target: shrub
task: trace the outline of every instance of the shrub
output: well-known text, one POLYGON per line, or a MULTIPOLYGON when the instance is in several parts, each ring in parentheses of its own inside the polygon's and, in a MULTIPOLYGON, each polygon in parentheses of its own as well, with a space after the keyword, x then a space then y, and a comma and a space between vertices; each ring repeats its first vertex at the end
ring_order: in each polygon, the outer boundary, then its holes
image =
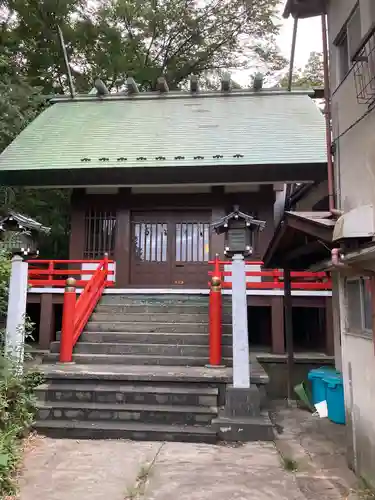
MULTIPOLYGON (((4 332, 0 330, 0 499, 14 493, 16 488, 14 480, 14 474, 17 468, 20 457, 22 439, 27 433, 33 421, 35 413, 35 405, 33 395, 33 389, 42 382, 42 375, 35 372, 19 375, 12 362, 5 358, 2 347, 4 332)), ((0 317, 6 317, 7 312, 8 292, 11 265, 9 255, 0 248, 0 317)), ((25 317, 25 336, 30 334, 33 326, 28 317, 25 317)))
POLYGON ((42 378, 41 374, 34 372, 19 376, 13 368, 11 363, 3 356, 0 356, 1 377, 0 378, 0 499, 15 492, 14 474, 20 458, 20 454, 22 439, 26 436, 34 418, 35 412, 35 403, 33 395, 34 388, 42 382, 42 378))

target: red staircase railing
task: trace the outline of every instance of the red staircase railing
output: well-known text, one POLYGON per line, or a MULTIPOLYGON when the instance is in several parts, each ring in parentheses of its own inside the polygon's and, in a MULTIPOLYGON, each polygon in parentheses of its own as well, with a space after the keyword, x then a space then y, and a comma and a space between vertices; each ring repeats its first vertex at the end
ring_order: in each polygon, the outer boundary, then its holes
MULTIPOLYGON (((231 261, 220 261, 217 256, 214 260, 208 263, 213 266, 213 270, 208 272, 211 279, 209 285, 210 289, 209 306, 209 357, 211 366, 218 366, 221 364, 222 354, 221 338, 222 334, 222 289, 232 289, 232 282, 223 278, 231 276, 231 271, 224 270, 224 266, 231 265, 231 261)), ((300 272, 294 271, 290 273, 292 281, 291 286, 292 290, 304 290, 315 291, 332 290, 332 282, 330 276, 325 272, 312 272, 306 271, 300 272)), ((263 270, 259 271, 251 270, 246 272, 246 277, 260 277, 261 281, 247 281, 246 285, 247 289, 279 290, 284 288, 283 276, 283 272, 279 270, 263 270)), ((246 265, 262 266, 263 262, 246 261, 246 265)))
POLYGON ((106 256, 101 260, 29 260, 29 286, 34 287, 60 287, 65 286, 60 351, 60 362, 72 362, 73 349, 87 323, 105 288, 115 284, 107 278, 115 272, 109 269, 109 265, 115 263, 106 256), (96 265, 96 269, 84 270, 71 268, 83 264, 91 264, 96 265), (77 287, 84 287, 77 300, 77 287), (82 279, 82 276, 90 276, 90 279, 82 279), (79 276, 77 280, 72 276, 79 276), (60 266, 66 266, 62 270, 60 266))
POLYGON ((61 337, 60 358, 60 362, 72 362, 73 349, 89 319, 108 282, 107 277, 112 272, 108 269, 110 261, 106 255, 103 260, 99 262, 97 269, 93 272, 91 279, 87 282, 77 301, 76 296, 76 281, 72 278, 67 278, 64 298, 63 315, 61 337))

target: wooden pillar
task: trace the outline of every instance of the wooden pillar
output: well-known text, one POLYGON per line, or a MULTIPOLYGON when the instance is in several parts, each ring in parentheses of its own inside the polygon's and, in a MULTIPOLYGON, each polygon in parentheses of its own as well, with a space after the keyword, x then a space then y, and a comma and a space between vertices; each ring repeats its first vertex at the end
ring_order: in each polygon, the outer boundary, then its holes
POLYGON ((85 247, 85 225, 86 197, 83 189, 75 189, 72 194, 71 201, 71 231, 70 235, 69 258, 73 260, 78 260, 83 259, 85 247))
MULTIPOLYGON (((212 189, 213 201, 212 216, 211 221, 215 222, 226 215, 224 199, 225 199, 225 195, 223 186, 214 186, 212 189)), ((225 234, 220 234, 212 233, 211 235, 210 258, 213 259, 217 253, 220 260, 224 260, 224 256, 225 234)))
POLYGON ((271 316, 272 338, 272 353, 277 354, 285 354, 284 326, 284 319, 283 296, 276 296, 271 298, 271 316))
POLYGON ((287 387, 288 401, 291 401, 293 398, 293 386, 294 364, 294 350, 293 333, 292 310, 291 283, 291 277, 289 269, 284 269, 284 307, 285 329, 285 341, 287 353, 287 387))
POLYGON ((50 343, 53 339, 55 324, 55 318, 53 300, 53 295, 49 293, 41 293, 40 310, 39 339, 39 345, 41 349, 49 349, 50 343))
POLYGON ((332 306, 332 297, 325 297, 325 328, 326 336, 325 340, 326 346, 326 351, 328 355, 332 356, 335 354, 334 343, 333 315, 332 306))
POLYGON ((116 288, 126 288, 130 282, 130 260, 131 244, 130 209, 120 207, 117 212, 116 233, 116 240, 114 254, 114 259, 116 263, 116 288))

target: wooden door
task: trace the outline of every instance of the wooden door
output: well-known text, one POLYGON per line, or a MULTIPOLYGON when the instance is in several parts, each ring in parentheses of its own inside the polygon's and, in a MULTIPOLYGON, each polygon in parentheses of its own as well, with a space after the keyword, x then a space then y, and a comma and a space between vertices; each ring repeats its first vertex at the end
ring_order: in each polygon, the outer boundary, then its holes
POLYGON ((170 222, 170 216, 166 213, 157 213, 139 213, 133 214, 132 219, 131 280, 132 285, 148 287, 161 287, 170 286, 171 280, 171 257, 170 259, 172 245, 171 232, 172 226, 170 222))
POLYGON ((173 285, 188 288, 206 288, 208 280, 208 264, 210 253, 210 218, 208 213, 199 213, 176 213, 174 218, 173 243, 174 251, 172 267, 172 277, 173 285))
POLYGON ((136 213, 132 215, 131 285, 146 287, 159 287, 206 288, 208 281, 210 237, 210 213, 188 212, 154 212, 136 213))

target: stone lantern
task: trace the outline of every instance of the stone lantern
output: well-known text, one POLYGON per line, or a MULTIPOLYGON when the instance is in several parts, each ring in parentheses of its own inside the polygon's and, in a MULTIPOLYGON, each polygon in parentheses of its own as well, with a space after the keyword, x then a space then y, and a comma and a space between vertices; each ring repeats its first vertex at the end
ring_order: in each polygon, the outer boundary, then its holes
POLYGON ((233 385, 227 385, 224 408, 218 418, 213 420, 212 425, 217 428, 219 436, 226 441, 242 441, 251 440, 254 435, 265 429, 264 439, 272 439, 272 424, 266 421, 266 425, 259 424, 261 415, 260 408, 260 394, 256 385, 251 385, 250 378, 250 369, 248 315, 246 284, 246 267, 245 258, 253 253, 254 235, 265 228, 265 221, 259 220, 252 216, 240 211, 238 206, 234 206, 234 211, 211 225, 217 234, 225 234, 225 255, 232 258, 231 268, 232 307, 232 336, 233 358, 233 385))
POLYGON ((51 229, 44 226, 38 222, 17 212, 11 211, 0 219, 0 247, 13 255, 18 255, 22 257, 35 257, 39 255, 38 242, 40 234, 49 234, 50 230, 51 229))
POLYGON ((225 249, 224 254, 229 257, 232 257, 237 254, 246 257, 250 256, 253 252, 254 242, 256 233, 264 229, 265 225, 265 221, 259 220, 252 216, 240 211, 238 205, 235 205, 233 211, 213 224, 214 231, 218 234, 225 234, 225 249))

